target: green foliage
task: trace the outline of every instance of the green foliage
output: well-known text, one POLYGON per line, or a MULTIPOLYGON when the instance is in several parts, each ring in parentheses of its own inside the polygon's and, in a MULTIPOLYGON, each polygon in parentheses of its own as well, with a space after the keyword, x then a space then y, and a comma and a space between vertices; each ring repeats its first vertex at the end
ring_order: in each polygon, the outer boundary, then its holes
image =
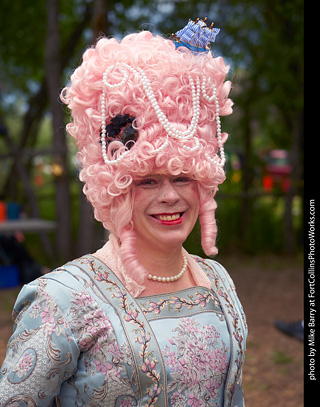
MULTIPOLYGON (((303 0, 280 1, 274 0, 227 0, 174 1, 158 0, 114 1, 105 1, 106 35, 121 35, 144 28, 167 36, 185 25, 189 18, 206 17, 222 30, 212 47, 216 55, 223 55, 231 65, 230 78, 233 83, 232 97, 235 103, 233 116, 222 119, 223 131, 231 133, 225 150, 245 157, 251 176, 251 183, 245 184, 245 176, 228 167, 228 179, 217 195, 218 246, 230 250, 239 247, 243 234, 241 217, 243 213, 243 200, 239 198, 246 186, 251 194, 261 191, 261 153, 274 148, 292 149, 293 135, 297 127, 301 127, 303 108, 303 0), (227 198, 226 194, 232 194, 233 198, 227 198)), ((24 146, 47 148, 53 143, 48 123, 46 105, 40 107, 33 98, 38 92, 45 77, 44 53, 47 30, 46 2, 39 0, 28 2, 2 0, 0 7, 0 116, 5 122, 15 143, 19 144, 22 140, 26 114, 39 110, 24 146)), ((80 25, 85 15, 92 15, 95 0, 59 0, 59 16, 62 59, 69 61, 61 76, 61 86, 80 61, 83 49, 92 42, 92 22, 90 17, 80 25), (77 27, 81 31, 72 55, 68 55, 68 45, 77 27)), ((263 250, 277 252, 283 250, 284 230, 284 198, 257 198, 252 201, 247 246, 258 252, 263 250)), ((41 212, 46 219, 55 217, 54 200, 54 180, 52 175, 44 175, 45 185, 36 189, 40 199, 41 212)), ((76 234, 78 200, 74 191, 79 189, 76 172, 72 172, 73 233, 76 234)), ((185 244, 194 252, 202 254, 198 226, 185 244)), ((10 174, 10 159, 1 161, 1 190, 10 174)), ((295 203, 296 213, 293 217, 295 232, 298 236, 301 226, 301 203, 295 203)), ((15 185, 19 199, 26 201, 18 180, 15 185)), ((37 169, 33 168, 29 173, 33 184, 37 169)), ((0 139, 0 152, 6 152, 4 140, 0 139)), ((45 165, 52 164, 53 157, 47 156, 44 160, 45 165)), ((69 162, 75 155, 71 148, 69 162)))
POLYGON ((0 85, 2 88, 2 92, 9 93, 14 91, 27 92, 31 92, 31 82, 36 83, 43 77, 44 51, 44 41, 46 34, 46 2, 40 0, 36 0, 26 3, 26 2, 7 0, 2 0, 0 7, 0 24, 1 28, 0 45, 0 68, 1 76, 0 85))
MULTIPOLYGON (((242 213, 241 200, 238 198, 229 198, 225 197, 219 198, 219 192, 217 198, 218 207, 216 211, 216 217, 218 229, 217 242, 216 241, 220 254, 244 252, 252 255, 266 253, 281 254, 284 250, 284 197, 276 197, 266 196, 255 199, 251 214, 250 221, 246 226, 248 234, 248 242, 243 243, 241 240, 242 233, 241 228, 241 219, 242 213)), ((184 245, 187 250, 200 256, 204 256, 201 245, 200 227, 198 223, 184 245)), ((298 241, 301 234, 301 203, 298 199, 295 203, 296 211, 294 229, 297 240, 298 241)))

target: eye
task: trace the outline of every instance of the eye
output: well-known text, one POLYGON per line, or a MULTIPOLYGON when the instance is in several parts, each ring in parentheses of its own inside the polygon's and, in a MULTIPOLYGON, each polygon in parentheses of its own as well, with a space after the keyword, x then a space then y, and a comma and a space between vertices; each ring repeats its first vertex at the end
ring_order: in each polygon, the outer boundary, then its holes
POLYGON ((180 184, 184 184, 189 183, 193 180, 187 176, 179 176, 174 179, 174 183, 180 184))
POLYGON ((148 187, 152 187, 158 185, 158 181, 156 179, 152 178, 146 178, 139 181, 138 181, 136 185, 139 186, 148 187))

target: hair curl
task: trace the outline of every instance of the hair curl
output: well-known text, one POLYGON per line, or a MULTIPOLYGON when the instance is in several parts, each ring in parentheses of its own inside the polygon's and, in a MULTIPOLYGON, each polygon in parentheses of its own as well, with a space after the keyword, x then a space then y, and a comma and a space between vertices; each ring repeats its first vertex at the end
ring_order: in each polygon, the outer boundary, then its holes
MULTIPOLYGON (((213 157, 219 151, 216 136, 215 105, 200 97, 200 114, 197 131, 201 146, 197 151, 191 152, 183 149, 179 140, 169 138, 169 145, 155 155, 154 149, 159 148, 168 137, 160 122, 139 80, 131 71, 126 83, 122 87, 105 89, 107 123, 118 114, 130 114, 136 117, 133 126, 139 131, 139 138, 126 157, 116 165, 111 165, 104 162, 100 143, 101 115, 102 77, 107 68, 118 63, 126 63, 136 70, 139 66, 150 81, 154 94, 161 109, 175 127, 184 130, 189 126, 193 115, 192 98, 188 74, 195 81, 205 75, 207 79, 206 86, 208 95, 213 83, 216 87, 220 108, 220 116, 232 114, 232 102, 228 97, 232 84, 225 80, 229 69, 221 57, 214 58, 211 53, 195 55, 185 48, 181 47, 176 50, 172 41, 145 31, 139 33, 127 35, 120 41, 114 38, 103 38, 98 41, 96 46, 85 51, 82 64, 75 70, 71 77, 71 84, 62 91, 61 98, 70 108, 73 120, 67 126, 67 130, 76 140, 79 150, 78 157, 82 165, 80 178, 84 183, 84 192, 94 208, 96 219, 102 222, 105 228, 116 235, 122 243, 129 236, 128 242, 122 245, 133 253, 132 223, 132 180, 161 169, 173 174, 186 173, 198 181, 200 202, 200 220, 202 232, 202 246, 207 255, 216 254, 215 241, 217 230, 214 216, 216 205, 213 196, 225 178, 224 170, 206 158, 205 151, 213 157)), ((120 70, 115 68, 110 74, 109 81, 119 83, 122 78, 120 70)), ((111 153, 118 142, 111 142, 108 151, 109 157, 113 158, 111 153)), ((125 147, 121 146, 115 153, 116 157, 125 147)), ((224 143, 228 134, 222 133, 224 143)), ((192 139, 185 142, 193 145, 192 139)))

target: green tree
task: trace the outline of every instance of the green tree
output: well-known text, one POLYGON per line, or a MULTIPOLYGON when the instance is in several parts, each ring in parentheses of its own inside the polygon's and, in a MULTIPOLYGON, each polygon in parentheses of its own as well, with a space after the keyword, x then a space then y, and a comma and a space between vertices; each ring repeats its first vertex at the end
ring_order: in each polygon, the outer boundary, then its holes
MULTIPOLYGON (((2 190, 12 196, 27 197, 31 207, 35 206, 23 180, 23 189, 18 195, 17 186, 22 184, 17 165, 29 171, 32 154, 26 155, 26 148, 33 147, 38 143, 39 126, 44 115, 51 111, 53 125, 52 144, 47 150, 62 167, 64 176, 56 181, 57 190, 61 188, 65 192, 56 194, 56 209, 59 228, 58 236, 65 235, 65 242, 57 242, 60 254, 69 257, 70 233, 67 221, 61 215, 62 210, 70 218, 68 185, 65 134, 61 133, 62 107, 57 104, 59 92, 71 70, 79 64, 83 49, 101 35, 121 35, 127 32, 148 29, 168 35, 185 25, 189 18, 206 17, 222 30, 213 46, 215 54, 226 56, 232 67, 231 75, 234 85, 232 96, 235 102, 235 114, 225 122, 231 135, 228 146, 240 150, 244 159, 242 189, 241 242, 249 242, 247 234, 255 186, 253 169, 257 156, 255 148, 258 143, 268 149, 278 147, 288 149, 293 169, 291 189, 287 195, 286 226, 286 246, 289 251, 294 249, 291 212, 293 196, 298 193, 301 185, 302 169, 303 73, 303 0, 282 1, 272 0, 219 0, 214 3, 208 0, 194 1, 138 0, 134 1, 78 0, 43 1, 37 0, 27 3, 2 0, 0 7, 0 21, 2 34, 0 40, 0 115, 5 123, 12 116, 17 100, 24 100, 20 129, 10 135, 16 158, 2 183, 2 190), (55 35, 51 35, 50 27, 54 27, 55 35)), ((79 236, 89 236, 86 241, 92 240, 89 232, 92 224, 79 224, 79 236)), ((80 208, 82 214, 91 210, 82 198, 80 208)), ((85 242, 81 239, 78 243, 79 253, 86 251, 85 242)), ((80 219, 90 219, 90 216, 80 216, 80 219)))

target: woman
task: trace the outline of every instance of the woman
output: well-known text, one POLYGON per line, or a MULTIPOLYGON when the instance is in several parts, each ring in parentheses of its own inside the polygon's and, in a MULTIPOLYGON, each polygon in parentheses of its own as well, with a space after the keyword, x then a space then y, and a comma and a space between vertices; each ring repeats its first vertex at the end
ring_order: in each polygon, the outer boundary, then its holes
POLYGON ((176 33, 176 45, 170 40, 144 32, 127 36, 120 40, 103 38, 84 53, 82 65, 71 76, 71 84, 62 93, 62 99, 70 108, 73 118, 66 128, 77 141, 82 168, 80 176, 84 184, 84 192, 94 208, 96 217, 110 233, 109 242, 94 254, 77 259, 24 287, 15 306, 15 332, 9 343, 0 384, 2 405, 31 406, 243 406, 241 375, 245 348, 246 322, 231 280, 224 268, 216 262, 189 255, 182 246, 199 216, 203 249, 208 256, 216 254, 215 194, 224 177, 224 143, 228 135, 221 132, 220 115, 230 115, 232 103, 228 96, 231 84, 225 80, 228 69, 222 58, 214 58, 205 48, 217 32, 201 21, 190 21, 186 29, 176 33), (190 28, 196 35, 190 37, 190 28))

